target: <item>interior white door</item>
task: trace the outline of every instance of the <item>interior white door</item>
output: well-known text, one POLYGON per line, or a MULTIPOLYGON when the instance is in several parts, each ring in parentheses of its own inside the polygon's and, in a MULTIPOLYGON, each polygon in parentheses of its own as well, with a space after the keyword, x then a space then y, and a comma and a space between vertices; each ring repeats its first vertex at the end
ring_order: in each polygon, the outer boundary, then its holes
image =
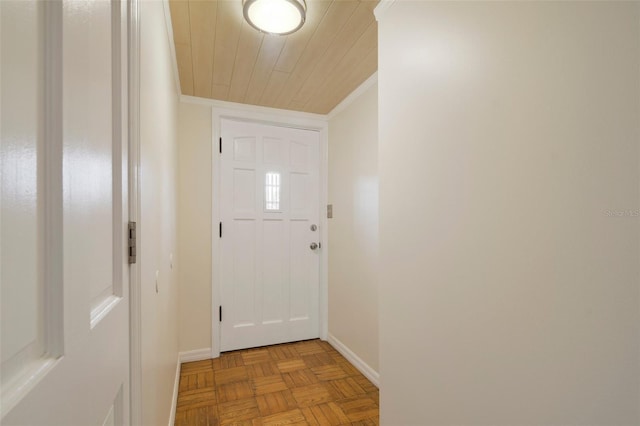
POLYGON ((319 247, 313 248, 315 244, 319 245, 319 132, 223 119, 221 125, 222 144, 221 163, 221 320, 221 350, 226 351, 319 337, 319 247))
POLYGON ((127 2, 96 0, 1 0, 0 4, 1 52, 1 92, 0 199, 2 206, 0 220, 0 274, 2 331, 1 336, 1 423, 9 425, 116 425, 129 424, 129 302, 127 158, 127 2))

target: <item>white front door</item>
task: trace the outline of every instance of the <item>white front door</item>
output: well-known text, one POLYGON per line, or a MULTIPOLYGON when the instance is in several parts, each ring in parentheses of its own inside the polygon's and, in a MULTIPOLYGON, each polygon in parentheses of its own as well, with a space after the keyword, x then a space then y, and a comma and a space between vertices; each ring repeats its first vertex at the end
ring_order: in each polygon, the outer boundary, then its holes
POLYGON ((127 2, 96 0, 1 0, 0 4, 1 64, 0 224, 1 352, 1 423, 9 425, 129 425, 129 302, 127 158, 127 2))
POLYGON ((319 132, 223 119, 221 125, 222 144, 221 161, 221 294, 221 350, 226 351, 319 337, 319 247, 312 246, 319 243, 319 132))

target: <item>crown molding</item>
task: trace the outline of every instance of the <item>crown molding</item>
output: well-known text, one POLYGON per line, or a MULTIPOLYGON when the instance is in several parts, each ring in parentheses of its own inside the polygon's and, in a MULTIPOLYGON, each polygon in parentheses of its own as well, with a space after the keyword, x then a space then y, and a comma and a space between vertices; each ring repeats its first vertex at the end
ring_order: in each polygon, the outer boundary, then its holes
POLYGON ((247 113, 260 114, 266 114, 293 117, 294 118, 304 119, 328 122, 328 116, 326 115, 290 110, 273 108, 269 107, 238 103, 218 100, 184 95, 180 95, 180 102, 203 105, 226 110, 233 110, 247 113))
POLYGON ((180 96, 182 94, 179 76, 176 51, 175 47, 173 30, 171 18, 171 13, 170 9, 169 0, 162 0, 168 39, 169 46, 173 71, 174 80, 176 87, 177 94, 180 96))
POLYGON ((379 22, 389 9, 396 1, 397 0, 380 0, 380 1, 378 5, 374 10, 374 14, 376 18, 377 21, 379 22))
POLYGON ((320 121, 328 121, 344 110, 360 97, 378 81, 378 72, 376 71, 371 76, 355 89, 327 114, 318 114, 299 111, 274 108, 219 100, 185 95, 180 95, 179 100, 183 103, 202 105, 225 110, 233 110, 241 112, 257 114, 267 114, 292 117, 293 118, 306 119, 320 121))
POLYGON ((331 119, 344 110, 356 100, 365 92, 375 84, 377 83, 378 79, 378 72, 376 71, 366 80, 359 86, 355 89, 337 105, 326 115, 327 119, 331 119))

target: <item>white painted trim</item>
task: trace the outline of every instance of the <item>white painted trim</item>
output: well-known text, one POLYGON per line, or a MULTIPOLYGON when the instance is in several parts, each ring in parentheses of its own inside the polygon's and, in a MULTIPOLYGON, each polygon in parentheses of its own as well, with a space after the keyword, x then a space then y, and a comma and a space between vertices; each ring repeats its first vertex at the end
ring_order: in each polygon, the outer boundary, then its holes
POLYGON ((5 384, 1 395, 0 416, 0 420, 7 414, 43 380, 47 375, 60 361, 62 357, 56 359, 51 357, 43 357, 28 364, 20 374, 16 375, 10 382, 5 384))
POLYGON ((199 361, 203 360, 210 359, 211 349, 209 348, 204 348, 202 349, 180 352, 179 352, 177 360, 176 372, 174 382, 172 401, 168 426, 174 426, 177 407, 177 401, 179 390, 179 383, 182 363, 187 362, 199 361))
POLYGON ((176 373, 175 375, 173 392, 171 410, 170 408, 169 426, 173 426, 175 422, 178 395, 179 391, 179 383, 182 363, 205 360, 210 359, 211 349, 209 348, 204 348, 190 351, 179 352, 177 360, 176 373))
POLYGON ((319 179, 320 187, 319 225, 322 235, 320 255, 319 324, 319 333, 321 338, 326 339, 328 327, 328 224, 325 210, 328 191, 328 122, 326 116, 306 113, 218 101, 182 96, 180 101, 212 106, 212 235, 212 281, 211 286, 212 338, 211 358, 216 358, 220 356, 220 324, 217 320, 220 297, 220 260, 221 250, 218 235, 218 225, 221 216, 220 207, 221 190, 220 185, 220 159, 218 147, 218 141, 221 136, 221 120, 225 118, 265 123, 273 125, 318 131, 320 135, 320 150, 322 154, 319 179))
POLYGON ((206 360, 211 358, 211 348, 203 348, 201 349, 179 352, 179 363, 199 361, 206 360))
POLYGON ((359 86, 346 97, 335 107, 327 114, 327 119, 332 119, 338 114, 345 109, 361 96, 365 92, 375 84, 377 83, 378 79, 378 75, 377 71, 373 74, 359 86))
POLYGON ((180 95, 180 101, 186 103, 203 105, 236 112, 236 114, 263 114, 267 116, 273 116, 304 119, 318 121, 327 121, 326 115, 274 108, 218 100, 184 95, 180 95))
POLYGON ((326 207, 328 203, 329 183, 329 166, 328 162, 329 156, 329 129, 327 125, 320 135, 320 171, 319 180, 320 186, 319 225, 320 241, 321 245, 320 252, 320 268, 319 309, 319 324, 320 338, 327 341, 328 333, 328 324, 329 312, 328 303, 329 291, 328 286, 329 266, 328 262, 329 256, 329 243, 328 220, 326 212, 326 207))
POLYGON ((289 110, 237 103, 211 99, 184 95, 180 95, 180 102, 207 106, 229 110, 237 111, 242 113, 271 115, 275 114, 281 116, 289 118, 294 117, 302 119, 325 121, 329 120, 345 109, 356 100, 365 92, 379 80, 377 71, 348 95, 335 107, 327 114, 318 114, 289 110))
POLYGON ((220 119, 214 108, 212 108, 211 134, 212 136, 212 171, 211 176, 212 200, 211 211, 212 221, 211 236, 212 256, 211 287, 211 353, 211 358, 216 358, 220 356, 220 321, 217 322, 220 297, 220 263, 221 251, 220 240, 217 233, 219 229, 218 224, 221 220, 221 213, 219 203, 221 196, 221 189, 219 185, 221 174, 220 166, 221 162, 219 150, 216 143, 221 134, 220 125, 220 119))
MULTIPOLYGON (((128 158, 129 176, 128 180, 129 206, 129 220, 137 223, 138 243, 140 244, 141 227, 140 220, 140 214, 141 196, 139 183, 140 179, 140 7, 139 0, 131 0, 127 3, 129 8, 128 25, 128 131, 129 146, 128 158)), ((130 425, 140 425, 142 421, 142 365, 141 288, 141 268, 140 263, 129 265, 129 297, 130 369, 129 388, 130 410, 130 425)), ((141 254, 138 250, 138 263, 141 259, 141 254)))
POLYGON ((181 362, 179 357, 177 361, 176 372, 174 382, 173 394, 172 398, 172 402, 170 410, 170 415, 169 419, 168 426, 174 426, 175 422, 176 413, 177 407, 177 401, 179 389, 179 382, 181 370, 181 362))
MULTIPOLYGON (((63 42, 63 13, 62 4, 55 2, 44 2, 45 24, 44 48, 45 84, 45 128, 44 137, 45 163, 44 238, 44 268, 45 276, 44 291, 45 315, 44 346, 49 357, 56 358, 63 355, 65 347, 64 320, 63 249, 63 111, 63 66, 62 62, 63 42)), ((5 414, 9 410, 2 410, 5 414)))
MULTIPOLYGON (((90 329, 92 329, 116 307, 123 298, 113 295, 111 295, 106 298, 91 311, 90 316, 90 329)), ((123 253, 120 254, 123 255, 123 253)))
POLYGON ((379 4, 378 4, 374 10, 374 14, 376 18, 377 21, 379 22, 381 19, 396 1, 397 0, 380 0, 379 4))
POLYGON ((379 387, 379 373, 372 368, 343 343, 333 335, 329 333, 327 341, 366 377, 377 387, 379 387))
POLYGON ((176 86, 176 92, 181 96, 181 87, 179 77, 179 72, 177 62, 177 58, 174 40, 173 27, 172 28, 171 13, 169 4, 169 0, 162 0, 163 4, 163 8, 168 38, 168 42, 170 50, 170 54, 172 59, 172 69, 174 78, 174 82, 176 86))

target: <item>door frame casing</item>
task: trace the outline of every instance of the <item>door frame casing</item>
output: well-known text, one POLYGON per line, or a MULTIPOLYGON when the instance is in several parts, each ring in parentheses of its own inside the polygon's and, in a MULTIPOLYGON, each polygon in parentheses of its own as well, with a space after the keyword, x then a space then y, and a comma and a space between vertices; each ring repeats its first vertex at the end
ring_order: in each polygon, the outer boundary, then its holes
POLYGON ((328 198, 328 122, 326 118, 320 115, 252 106, 219 101, 212 105, 212 207, 212 229, 211 312, 212 331, 211 342, 211 357, 216 358, 220 356, 220 344, 221 330, 220 323, 217 319, 221 298, 221 279, 220 275, 221 243, 218 234, 218 225, 221 220, 221 159, 218 147, 218 142, 221 135, 221 125, 222 119, 227 119, 315 131, 319 131, 320 155, 319 186, 320 195, 319 204, 319 224, 322 247, 320 251, 319 282, 319 335, 322 340, 327 340, 328 331, 328 224, 325 210, 328 198))
MULTIPOLYGON (((139 0, 128 0, 127 8, 128 38, 128 74, 128 133, 129 145, 128 160, 129 176, 128 182, 129 198, 129 220, 137 223, 137 258, 140 262, 141 231, 140 214, 141 196, 139 183, 140 175, 140 5, 139 0)), ((142 303, 141 284, 141 268, 139 263, 129 264, 129 339, 130 345, 129 364, 130 372, 129 376, 130 422, 131 426, 142 424, 142 338, 141 307, 142 303)))

